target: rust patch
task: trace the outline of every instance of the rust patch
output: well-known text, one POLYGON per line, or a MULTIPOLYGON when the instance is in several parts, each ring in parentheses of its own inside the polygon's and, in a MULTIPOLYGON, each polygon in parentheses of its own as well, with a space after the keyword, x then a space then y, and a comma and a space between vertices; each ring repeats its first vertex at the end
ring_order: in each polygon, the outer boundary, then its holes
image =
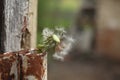
POLYGON ((2 54, 4 55, 0 54, 0 76, 1 74, 0 80, 14 80, 18 79, 19 80, 18 78, 19 72, 15 70, 19 70, 14 68, 15 66, 17 69, 18 63, 17 62, 17 58, 18 58, 16 54, 8 53, 6 54, 2 54), (14 63, 14 64, 13 65, 13 63, 14 63))
POLYGON ((44 76, 45 70, 43 63, 44 62, 43 59, 44 59, 42 55, 35 53, 29 53, 29 50, 20 50, 22 51, 14 52, 10 52, 2 54, 0 54, 0 80, 42 80, 43 76, 44 76))
POLYGON ((34 78, 36 80, 42 80, 42 77, 44 73, 43 62, 43 58, 42 60, 41 55, 38 55, 34 53, 33 54, 27 53, 25 54, 18 54, 21 56, 22 62, 22 72, 23 76, 22 80, 29 80, 29 77, 34 78))

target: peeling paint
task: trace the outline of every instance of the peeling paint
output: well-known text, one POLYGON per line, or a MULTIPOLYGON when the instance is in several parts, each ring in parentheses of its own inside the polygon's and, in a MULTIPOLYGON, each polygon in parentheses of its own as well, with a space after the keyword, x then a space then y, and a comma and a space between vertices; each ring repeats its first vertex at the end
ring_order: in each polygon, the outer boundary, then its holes
POLYGON ((1 58, 0 65, 0 80, 19 80, 18 75, 20 74, 18 72, 19 68, 18 70, 17 59, 17 55, 10 52, 7 54, 0 54, 0 60, 1 58))
POLYGON ((24 78, 27 80, 38 80, 35 76, 31 75, 28 76, 24 78))
POLYGON ((28 68, 28 60, 27 56, 25 56, 21 54, 18 55, 21 55, 22 61, 23 62, 22 67, 24 68, 24 72, 26 72, 28 68))
POLYGON ((0 54, 0 61, 1 59, 0 64, 0 80, 10 80, 8 79, 13 80, 47 80, 47 64, 46 57, 48 56, 44 57, 35 53, 30 54, 29 51, 21 50, 23 51, 14 52, 10 52, 6 54, 0 54))
POLYGON ((17 66, 17 62, 15 60, 12 64, 10 71, 10 74, 11 76, 14 75, 14 79, 17 80, 18 80, 18 73, 17 66))
POLYGON ((11 56, 4 56, 3 59, 10 59, 11 56))
POLYGON ((44 58, 43 56, 43 65, 44 71, 42 77, 41 75, 42 80, 47 80, 47 54, 44 58))

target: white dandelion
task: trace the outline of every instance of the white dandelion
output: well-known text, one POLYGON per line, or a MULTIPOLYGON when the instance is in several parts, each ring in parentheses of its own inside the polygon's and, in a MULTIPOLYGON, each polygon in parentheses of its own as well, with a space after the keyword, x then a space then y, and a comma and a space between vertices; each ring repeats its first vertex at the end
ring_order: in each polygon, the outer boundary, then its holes
POLYGON ((62 41, 61 46, 63 46, 59 48, 62 49, 60 51, 56 51, 54 55, 53 53, 53 58, 56 59, 63 61, 64 61, 65 56, 69 54, 69 52, 71 49, 73 45, 73 43, 76 41, 71 37, 66 37, 65 40, 62 41))
POLYGON ((46 41, 46 39, 54 34, 54 31, 48 28, 45 28, 42 33, 44 41, 45 39, 46 41))

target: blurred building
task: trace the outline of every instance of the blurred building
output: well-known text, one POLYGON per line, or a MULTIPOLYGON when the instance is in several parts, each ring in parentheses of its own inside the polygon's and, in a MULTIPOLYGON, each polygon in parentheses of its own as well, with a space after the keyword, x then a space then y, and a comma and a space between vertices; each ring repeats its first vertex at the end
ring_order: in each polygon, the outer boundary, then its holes
POLYGON ((82 0, 81 3, 82 3, 76 16, 76 18, 74 24, 74 25, 71 29, 71 31, 76 40, 76 42, 73 48, 75 48, 75 50, 78 49, 78 53, 86 53, 91 52, 91 50, 94 46, 95 39, 94 41, 95 34, 94 36, 96 29, 96 23, 95 19, 96 15, 96 4, 94 0, 82 0))
MULTIPOLYGON (((82 0, 82 5, 79 12, 75 22, 74 29, 72 27, 73 34, 76 36, 77 40, 75 45, 75 49, 76 47, 78 53, 85 53, 83 52, 91 53, 91 51, 98 55, 102 56, 106 56, 106 58, 109 58, 115 60, 120 60, 120 8, 119 10, 120 4, 120 0, 82 0)), ((73 50, 74 52, 74 49, 73 50)))
POLYGON ((101 55, 107 56, 109 58, 120 60, 120 8, 119 10, 120 4, 120 0, 98 0, 97 11, 97 27, 98 29, 96 39, 97 39, 96 46, 97 53, 99 53, 101 55))

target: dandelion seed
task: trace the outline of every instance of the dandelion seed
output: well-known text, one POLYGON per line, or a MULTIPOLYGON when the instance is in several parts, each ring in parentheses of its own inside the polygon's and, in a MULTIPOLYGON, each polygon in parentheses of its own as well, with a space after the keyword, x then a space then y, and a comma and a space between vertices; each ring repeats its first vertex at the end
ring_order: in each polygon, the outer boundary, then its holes
POLYGON ((45 39, 46 41, 46 39, 54 34, 54 31, 50 30, 49 28, 45 28, 42 33, 44 41, 45 39))
POLYGON ((61 61, 64 61, 64 57, 60 56, 59 53, 55 53, 53 56, 53 58, 61 61))
POLYGON ((62 27, 59 28, 58 26, 56 29, 58 32, 66 33, 65 29, 62 27))
POLYGON ((59 60, 64 61, 64 57, 68 54, 71 49, 74 42, 74 39, 71 37, 65 35, 66 32, 64 28, 57 28, 53 31, 52 29, 46 28, 44 29, 42 34, 44 39, 43 40, 43 44, 38 45, 38 47, 41 53, 44 52, 49 52, 50 49, 55 49, 55 52, 53 56, 54 58, 59 60), (56 43, 57 41, 57 45, 56 43))
POLYGON ((65 56, 69 54, 69 52, 71 49, 74 42, 74 39, 71 37, 67 37, 66 35, 65 40, 62 41, 60 46, 64 47, 59 49, 62 49, 58 51, 53 55, 54 58, 59 60, 63 61, 65 56))
POLYGON ((74 42, 76 41, 71 37, 66 38, 68 39, 68 41, 73 43, 74 42))

